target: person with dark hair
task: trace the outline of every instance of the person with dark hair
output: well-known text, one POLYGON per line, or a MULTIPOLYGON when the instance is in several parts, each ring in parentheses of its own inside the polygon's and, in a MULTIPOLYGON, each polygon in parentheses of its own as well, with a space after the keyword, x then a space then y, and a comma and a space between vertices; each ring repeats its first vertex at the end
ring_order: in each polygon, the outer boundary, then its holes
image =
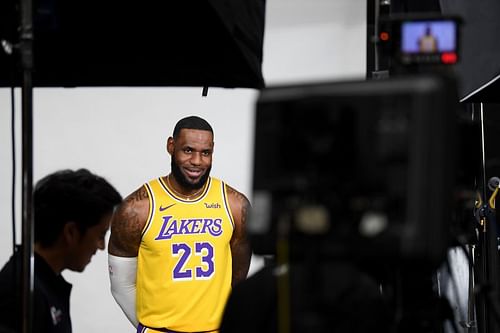
MULTIPOLYGON (((105 237, 114 209, 122 200, 121 196, 114 187, 103 178, 85 169, 74 170, 63 170, 50 174, 36 183, 33 196, 34 208, 34 272, 33 319, 32 326, 37 333, 72 333, 69 305, 71 286, 60 274, 65 269, 82 272, 98 249, 105 250, 105 237)), ((21 332, 22 327, 21 296, 21 279, 22 250, 17 248, 13 255, 0 272, 0 324, 8 331, 21 332)))
POLYGON ((111 233, 108 247, 111 290, 115 299, 138 332, 209 332, 218 331, 224 308, 232 287, 246 278, 250 264, 251 250, 245 231, 246 218, 249 202, 245 196, 220 180, 210 176, 214 146, 212 126, 202 118, 191 116, 181 119, 175 126, 172 137, 168 137, 167 150, 171 157, 171 172, 167 175, 151 180, 127 197, 117 210, 111 225, 111 233))

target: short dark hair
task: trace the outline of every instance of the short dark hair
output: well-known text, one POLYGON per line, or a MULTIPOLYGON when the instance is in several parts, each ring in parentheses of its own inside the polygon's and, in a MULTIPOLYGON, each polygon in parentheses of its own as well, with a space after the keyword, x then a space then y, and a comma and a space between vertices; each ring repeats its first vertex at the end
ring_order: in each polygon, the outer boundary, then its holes
POLYGON ((196 116, 188 116, 178 121, 174 128, 173 135, 174 140, 179 134, 182 128, 183 129, 189 129, 204 130, 209 131, 213 134, 213 130, 210 124, 205 120, 200 117, 196 116))
POLYGON ((34 217, 35 241, 46 247, 53 245, 59 236, 65 224, 72 221, 76 223, 83 234, 91 227, 97 225, 105 215, 112 212, 115 206, 121 202, 122 198, 117 190, 103 178, 90 172, 86 169, 79 169, 75 171, 67 169, 59 171, 48 175, 37 182, 34 191, 33 199, 34 203, 34 217))

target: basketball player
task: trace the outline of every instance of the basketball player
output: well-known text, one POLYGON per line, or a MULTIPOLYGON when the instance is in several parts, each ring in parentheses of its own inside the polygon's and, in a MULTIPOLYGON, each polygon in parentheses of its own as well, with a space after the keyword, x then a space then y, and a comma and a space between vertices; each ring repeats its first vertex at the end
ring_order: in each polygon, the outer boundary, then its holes
POLYGON ((438 50, 438 45, 436 37, 432 34, 431 27, 429 26, 427 27, 426 27, 424 35, 418 40, 419 51, 422 52, 426 53, 430 53, 437 52, 438 50))
POLYGON ((137 332, 209 332, 218 331, 224 308, 232 286, 245 279, 249 268, 251 252, 245 233, 246 213, 250 203, 246 197, 220 180, 210 176, 214 146, 212 127, 204 120, 195 115, 179 120, 174 129, 173 136, 168 138, 167 150, 171 157, 171 173, 148 182, 127 197, 117 211, 112 222, 109 244, 109 265, 112 294, 128 318, 137 328, 137 332))

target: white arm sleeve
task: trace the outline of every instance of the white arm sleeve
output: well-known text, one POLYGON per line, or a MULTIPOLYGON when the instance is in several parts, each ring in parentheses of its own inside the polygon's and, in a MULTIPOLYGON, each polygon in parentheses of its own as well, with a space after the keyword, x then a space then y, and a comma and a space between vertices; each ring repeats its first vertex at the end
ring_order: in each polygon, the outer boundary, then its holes
POLYGON ((131 323, 136 327, 138 326, 138 321, 136 315, 136 281, 137 261, 137 257, 119 257, 108 254, 109 276, 110 276, 111 292, 114 298, 131 323))

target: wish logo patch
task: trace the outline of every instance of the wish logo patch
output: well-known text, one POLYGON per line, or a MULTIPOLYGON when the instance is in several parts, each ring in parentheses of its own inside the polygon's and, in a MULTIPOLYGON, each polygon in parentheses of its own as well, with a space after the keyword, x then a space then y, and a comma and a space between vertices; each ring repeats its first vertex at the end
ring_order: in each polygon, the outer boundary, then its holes
POLYGON ((218 203, 217 202, 213 203, 206 203, 205 201, 204 206, 205 204, 205 208, 209 208, 210 210, 210 208, 214 209, 221 208, 221 205, 218 203))

